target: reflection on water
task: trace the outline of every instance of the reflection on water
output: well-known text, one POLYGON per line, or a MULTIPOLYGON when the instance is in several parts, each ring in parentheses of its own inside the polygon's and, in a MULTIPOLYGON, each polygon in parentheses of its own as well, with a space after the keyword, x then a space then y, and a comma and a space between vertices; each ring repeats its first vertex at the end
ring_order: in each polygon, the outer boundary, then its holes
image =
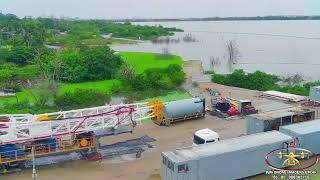
POLYGON ((118 46, 112 47, 116 50, 125 51, 135 51, 142 52, 144 51, 161 53, 164 47, 169 48, 170 52, 181 56, 187 60, 201 60, 206 71, 213 68, 210 65, 210 58, 215 57, 221 59, 221 66, 215 68, 216 71, 226 73, 229 71, 228 64, 225 56, 226 52, 225 45, 227 41, 235 40, 239 46, 242 56, 235 68, 240 68, 249 71, 261 70, 267 72, 285 75, 290 75, 296 73, 300 73, 309 78, 316 79, 320 79, 320 62, 320 53, 317 52, 320 46, 320 21, 224 21, 216 22, 159 22, 153 23, 151 22, 139 24, 160 24, 164 26, 177 27, 185 30, 185 32, 180 32, 169 39, 163 41, 165 42, 171 39, 180 40, 178 43, 157 43, 147 42, 125 46, 118 46), (192 42, 186 42, 181 39, 189 35, 198 41, 192 42))

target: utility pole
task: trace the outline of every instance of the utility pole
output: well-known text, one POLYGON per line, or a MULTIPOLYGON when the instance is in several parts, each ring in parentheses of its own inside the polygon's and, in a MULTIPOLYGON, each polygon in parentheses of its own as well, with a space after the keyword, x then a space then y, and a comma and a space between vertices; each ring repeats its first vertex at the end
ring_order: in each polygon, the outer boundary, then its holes
POLYGON ((32 157, 33 165, 32 178, 35 180, 37 177, 35 165, 35 150, 33 145, 32 150, 32 157))

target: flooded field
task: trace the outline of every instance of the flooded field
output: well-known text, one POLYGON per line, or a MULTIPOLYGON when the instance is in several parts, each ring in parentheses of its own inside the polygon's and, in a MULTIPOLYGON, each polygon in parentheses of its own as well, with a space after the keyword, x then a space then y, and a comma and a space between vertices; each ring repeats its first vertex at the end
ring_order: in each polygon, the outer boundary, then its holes
POLYGON ((170 27, 177 27, 182 29, 186 32, 178 33, 170 39, 180 39, 179 43, 157 43, 147 42, 123 46, 114 46, 114 50, 125 51, 161 52, 165 49, 174 54, 180 55, 186 60, 201 60, 205 69, 211 69, 210 60, 213 57, 219 58, 221 65, 214 70, 225 73, 229 71, 225 57, 226 53, 225 45, 227 41, 232 40, 236 41, 242 56, 235 68, 240 68, 250 72, 257 70, 284 75, 289 75, 293 73, 292 69, 310 79, 320 79, 320 73, 318 70, 320 66, 319 61, 320 57, 320 53, 315 53, 320 45, 320 21, 210 21, 198 22, 189 21, 187 22, 151 22, 137 23, 150 25, 159 24, 170 27), (195 42, 185 42, 182 40, 187 34, 191 34, 196 40, 195 42))

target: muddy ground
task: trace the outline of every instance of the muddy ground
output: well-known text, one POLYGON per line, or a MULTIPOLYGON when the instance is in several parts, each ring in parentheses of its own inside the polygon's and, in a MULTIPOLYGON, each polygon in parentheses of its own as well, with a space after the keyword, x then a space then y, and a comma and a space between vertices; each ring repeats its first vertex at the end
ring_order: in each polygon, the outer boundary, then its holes
MULTIPOLYGON (((132 134, 129 133, 110 137, 105 137, 100 141, 104 144, 110 144, 147 135, 157 140, 153 144, 154 148, 147 148, 140 158, 136 159, 134 155, 126 155, 110 159, 106 159, 99 162, 79 161, 61 164, 53 166, 45 167, 38 169, 38 180, 101 180, 138 180, 159 179, 160 157, 161 152, 178 148, 189 146, 192 144, 192 136, 195 131, 204 128, 209 128, 219 133, 222 139, 237 137, 245 134, 245 120, 242 118, 237 118, 230 120, 221 119, 207 114, 206 118, 188 121, 175 124, 169 127, 164 127, 151 123, 141 125, 136 128, 132 134)), ((189 80, 187 86, 189 91, 193 94, 197 93, 202 96, 207 97, 208 101, 210 98, 209 94, 205 89, 208 87, 213 88, 218 91, 224 96, 231 96, 235 98, 246 99, 252 99, 254 104, 259 104, 268 103, 268 101, 259 97, 260 92, 237 88, 224 86, 211 83, 199 83, 199 86, 194 87, 189 83, 193 83, 189 80)), ((31 170, 27 170, 22 172, 0 177, 1 180, 20 180, 31 179, 31 170)), ((198 64, 192 65, 187 63, 188 68, 184 70, 189 78, 196 74, 197 76, 201 75, 201 68, 198 64)))

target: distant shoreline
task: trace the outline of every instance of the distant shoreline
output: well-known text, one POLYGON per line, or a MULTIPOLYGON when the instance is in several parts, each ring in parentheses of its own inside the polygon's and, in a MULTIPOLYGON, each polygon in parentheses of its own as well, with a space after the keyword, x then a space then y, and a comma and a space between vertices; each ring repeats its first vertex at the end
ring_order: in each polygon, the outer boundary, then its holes
POLYGON ((144 18, 138 19, 113 19, 109 21, 118 22, 157 22, 184 21, 261 21, 280 20, 320 20, 320 16, 258 16, 254 17, 217 17, 197 18, 169 18, 149 19, 142 19, 144 18))

